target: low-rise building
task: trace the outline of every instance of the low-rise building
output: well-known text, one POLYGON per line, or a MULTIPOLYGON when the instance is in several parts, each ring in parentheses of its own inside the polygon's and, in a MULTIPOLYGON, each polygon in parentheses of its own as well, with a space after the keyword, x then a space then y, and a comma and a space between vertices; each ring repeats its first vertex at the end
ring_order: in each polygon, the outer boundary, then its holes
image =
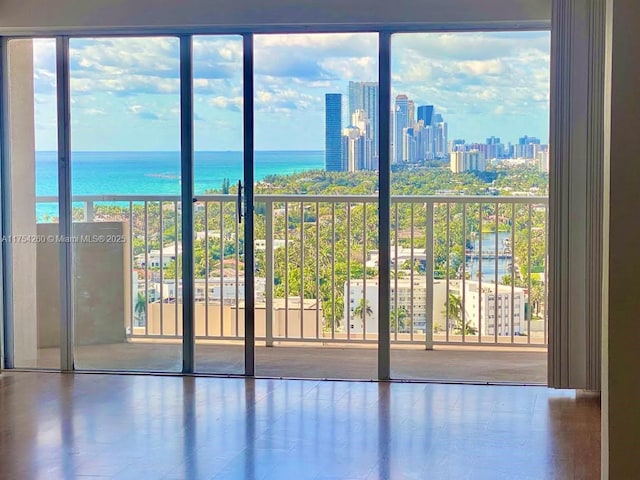
MULTIPOLYGON (((221 301, 225 304, 236 304, 237 301, 243 301, 245 297, 245 280, 243 276, 239 276, 237 282, 235 276, 231 277, 214 277, 207 279, 195 279, 194 284, 194 298, 196 302, 213 301, 221 301)), ((163 279, 162 285, 160 282, 151 282, 148 286, 148 296, 149 302, 156 302, 161 300, 165 302, 176 302, 176 284, 175 279, 163 279)), ((266 282, 266 278, 255 278, 255 297, 257 301, 264 301, 265 296, 266 282)), ((178 280, 178 287, 177 296, 178 302, 182 302, 182 279, 178 280)), ((145 289, 144 283, 140 283, 138 288, 145 289)))
POLYGON ((151 250, 147 253, 142 253, 135 256, 135 262, 138 267, 143 268, 146 266, 150 268, 159 268, 161 264, 165 268, 176 260, 176 255, 179 257, 182 253, 182 246, 180 242, 177 245, 174 243, 164 246, 162 250, 156 249, 151 250))
POLYGON ((497 328, 497 335, 511 335, 512 331, 514 335, 527 333, 525 313, 525 305, 528 301, 525 289, 511 286, 498 284, 496 293, 496 284, 492 283, 473 281, 469 280, 464 282, 464 290, 461 282, 457 282, 458 286, 454 292, 460 299, 464 309, 466 324, 476 329, 483 335, 490 336, 495 334, 497 328))
MULTIPOLYGON (((433 302, 430 318, 427 314, 427 283, 426 278, 415 275, 413 281, 409 278, 392 279, 390 284, 392 318, 391 327, 393 331, 404 332, 410 332, 413 323, 413 333, 425 333, 430 322, 431 328, 435 326, 441 329, 445 327, 445 318, 443 312, 443 307, 446 297, 446 280, 433 280, 433 302), (398 317, 398 326, 394 325, 394 317, 398 317)), ((379 282, 378 278, 366 279, 352 279, 344 284, 344 316, 349 320, 342 323, 353 333, 365 333, 378 334, 379 302, 378 290, 379 282), (370 313, 358 316, 356 311, 363 301, 370 309, 370 313)))

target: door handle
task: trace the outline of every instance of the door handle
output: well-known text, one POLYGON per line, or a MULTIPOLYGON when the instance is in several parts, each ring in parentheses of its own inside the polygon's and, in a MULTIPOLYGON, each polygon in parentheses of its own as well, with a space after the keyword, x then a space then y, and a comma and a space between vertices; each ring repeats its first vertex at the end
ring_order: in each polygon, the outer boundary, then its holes
POLYGON ((242 219, 243 215, 242 206, 243 201, 242 200, 242 189, 243 189, 241 180, 239 180, 238 183, 237 205, 237 214, 238 222, 242 224, 242 219))

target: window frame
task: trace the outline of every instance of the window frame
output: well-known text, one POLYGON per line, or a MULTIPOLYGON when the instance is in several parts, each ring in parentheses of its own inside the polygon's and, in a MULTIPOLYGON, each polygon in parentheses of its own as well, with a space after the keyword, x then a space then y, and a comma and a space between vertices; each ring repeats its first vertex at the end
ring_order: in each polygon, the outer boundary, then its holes
MULTIPOLYGON (((447 33, 551 31, 551 20, 545 21, 525 21, 430 24, 409 24, 400 26, 342 25, 219 27, 176 29, 143 28, 122 32, 117 29, 64 32, 57 30, 25 32, 3 36, 0 28, 0 66, 1 70, 0 87, 4 84, 7 63, 3 61, 8 41, 19 39, 54 38, 57 45, 58 87, 58 124, 59 154, 70 160, 70 124, 68 120, 70 100, 69 82, 69 39, 174 37, 180 40, 181 85, 180 90, 181 106, 188 105, 183 97, 190 92, 191 109, 187 112, 181 111, 181 125, 185 127, 185 118, 192 110, 193 94, 191 82, 187 88, 183 83, 184 61, 193 69, 193 59, 188 49, 183 48, 183 42, 188 42, 191 47, 195 36, 241 36, 243 40, 244 85, 243 102, 245 129, 253 123, 253 98, 247 94, 253 91, 253 81, 247 81, 253 74, 253 36, 258 35, 361 33, 378 34, 380 100, 379 140, 380 158, 379 178, 380 188, 378 200, 380 236, 379 305, 380 318, 390 318, 394 293, 391 280, 391 263, 383 257, 390 257, 391 193, 391 153, 388 147, 383 159, 383 142, 385 138, 389 148, 391 117, 391 41, 394 34, 419 33, 447 33)), ((69 287, 61 308, 61 327, 67 340, 61 349, 61 371, 74 371, 73 300, 71 296, 71 243, 61 246, 61 267, 66 263, 68 268, 61 268, 60 278, 61 285, 69 287)), ((9 274, 12 265, 3 245, 1 264, 3 274, 0 289, 2 296, 2 320, 0 324, 0 357, 11 366, 12 346, 12 316, 10 306, 12 301, 9 274)), ((379 321, 378 352, 378 380, 391 380, 390 335, 389 323, 379 321)), ((8 140, 4 122, 0 122, 0 141, 2 145, 2 172, 0 214, 3 235, 9 233, 7 226, 10 216, 5 199, 10 195, 11 186, 5 182, 6 147, 8 140)), ((71 232, 71 176, 69 168, 59 174, 66 179, 59 183, 59 195, 61 214, 66 207, 68 213, 60 218, 60 233, 71 232)), ((195 327, 194 315, 190 315, 191 325, 183 327, 183 373, 194 373, 195 339, 185 341, 195 327)), ((245 375, 253 376, 255 369, 255 338, 250 334, 255 326, 255 317, 252 324, 245 323, 245 375)), ((245 185, 253 184, 253 170, 247 175, 247 159, 253 156, 253 141, 247 143, 250 136, 244 135, 245 151, 245 185)), ((193 253, 191 248, 183 248, 182 278, 187 278, 184 270, 190 268, 193 253)), ((253 270, 245 283, 245 298, 253 298, 253 270)), ((182 202, 187 205, 193 196, 193 184, 183 188, 182 202)), ((185 158, 193 152, 193 142, 190 153, 182 150, 182 172, 193 170, 193 161, 187 166, 185 158)), ((183 296, 192 308, 195 296, 193 289, 183 289, 183 296)), ((245 255, 254 255, 254 242, 249 242, 245 255)), ((4 121, 5 93, 3 88, 0 107, 4 121)), ((252 220, 245 222, 245 228, 253 229, 252 220)), ((193 123, 192 119, 186 135, 192 135, 193 123)), ((247 306, 245 315, 253 315, 254 311, 247 306)), ((183 214, 183 223, 189 219, 183 214)), ((248 207, 253 207, 252 197, 248 207)))

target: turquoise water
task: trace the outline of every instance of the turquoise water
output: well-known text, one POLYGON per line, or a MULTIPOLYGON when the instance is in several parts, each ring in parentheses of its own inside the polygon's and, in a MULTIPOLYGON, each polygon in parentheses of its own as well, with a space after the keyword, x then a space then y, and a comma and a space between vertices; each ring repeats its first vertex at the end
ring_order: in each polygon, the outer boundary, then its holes
MULTIPOLYGON (((72 156, 72 195, 180 195, 180 152, 74 152, 72 156)), ((212 189, 220 189, 224 179, 228 179, 232 185, 243 178, 243 153, 236 151, 223 152, 196 152, 194 160, 194 193, 201 194, 212 189)), ((280 174, 289 174, 311 170, 324 169, 324 151, 257 151, 255 155, 255 178, 257 182, 269 175, 280 174)), ((58 178, 57 152, 37 152, 36 157, 36 196, 53 196, 58 194, 57 182, 58 178)), ((41 220, 44 216, 58 216, 56 204, 38 204, 37 215, 41 220)))
MULTIPOLYGON (((72 194, 79 195, 127 194, 170 195, 180 195, 180 152, 77 152, 72 155, 72 194)), ((214 188, 219 189, 224 179, 228 178, 232 184, 242 179, 242 152, 196 152, 194 164, 194 189, 197 195, 214 188)), ((255 153, 255 179, 259 181, 272 174, 289 174, 309 170, 324 169, 324 151, 262 151, 255 153)), ((38 196, 57 195, 57 152, 38 152, 36 156, 36 191, 38 196)))

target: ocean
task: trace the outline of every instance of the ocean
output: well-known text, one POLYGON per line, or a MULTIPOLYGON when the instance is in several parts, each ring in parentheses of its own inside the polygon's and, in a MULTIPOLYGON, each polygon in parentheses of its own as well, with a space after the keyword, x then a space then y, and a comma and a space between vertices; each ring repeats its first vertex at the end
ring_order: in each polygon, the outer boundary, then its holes
MULTIPOLYGON (((74 152, 72 156, 72 195, 105 195, 109 194, 128 195, 180 195, 180 152, 74 152)), ((196 194, 202 194, 211 189, 219 189, 225 177, 233 184, 243 178, 243 162, 242 151, 203 151, 194 153, 194 190, 196 194)), ((272 174, 289 174, 311 170, 324 169, 324 151, 257 151, 255 155, 255 180, 259 181, 272 174)), ((36 196, 48 196, 57 195, 57 152, 40 151, 36 155, 36 196)))
MULTIPOLYGON (((72 152, 72 195, 180 195, 180 152, 88 152, 72 152)), ((212 189, 220 189, 225 178, 233 185, 243 178, 243 154, 239 151, 201 151, 194 154, 194 194, 202 194, 212 189)), ((324 169, 324 151, 256 151, 255 155, 254 178, 259 181, 270 175, 283 175, 312 170, 324 169)), ((56 196, 58 192, 58 177, 57 152, 41 151, 36 153, 36 196, 56 196)), ((38 203, 35 214, 40 221, 58 216, 57 203, 38 203)))

